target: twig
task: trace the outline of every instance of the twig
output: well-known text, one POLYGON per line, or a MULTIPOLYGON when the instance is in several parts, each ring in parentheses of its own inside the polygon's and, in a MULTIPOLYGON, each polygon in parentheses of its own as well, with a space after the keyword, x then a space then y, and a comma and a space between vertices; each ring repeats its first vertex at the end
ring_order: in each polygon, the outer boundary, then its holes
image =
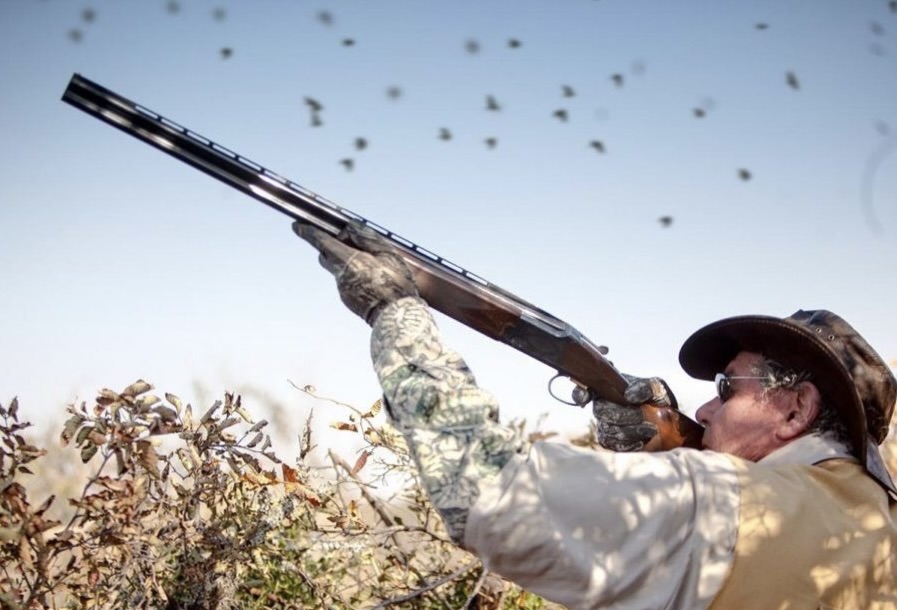
POLYGON ((467 572, 481 565, 479 561, 463 567, 448 575, 421 588, 404 595, 385 600, 370 610, 380 610, 391 605, 402 603, 419 597, 438 588, 439 587, 458 578, 467 572))
POLYGON ((484 567, 482 571, 470 594, 464 604, 461 610, 466 610, 470 605, 472 601, 476 598, 485 582, 490 572, 484 567))
POLYGON ((439 542, 449 544, 454 546, 456 544, 448 538, 440 535, 423 526, 395 525, 385 528, 367 531, 369 536, 391 536, 397 533, 420 533, 425 534, 433 540, 439 542))
POLYGON ((358 488, 363 497, 374 509, 383 521, 389 526, 395 525, 394 519, 386 510, 382 503, 369 492, 356 473, 353 472, 351 467, 339 456, 329 449, 328 455, 335 465, 341 467, 352 480, 358 484, 358 488))
POLYGON ((296 389, 313 398, 334 404, 351 410, 360 416, 364 413, 352 405, 330 398, 318 395, 312 390, 306 389, 310 386, 300 387, 291 380, 287 380, 289 384, 293 386, 296 389))

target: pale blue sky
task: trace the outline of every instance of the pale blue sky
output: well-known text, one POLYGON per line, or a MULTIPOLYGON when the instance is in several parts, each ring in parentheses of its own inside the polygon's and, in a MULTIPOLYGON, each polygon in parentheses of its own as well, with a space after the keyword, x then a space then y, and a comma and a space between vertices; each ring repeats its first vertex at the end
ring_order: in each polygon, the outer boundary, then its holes
MULTIPOLYGON (((315 385, 320 393, 365 407, 379 392, 367 356, 368 330, 340 305, 331 277, 317 266, 315 252, 292 236, 287 218, 59 101, 72 72, 82 74, 403 235, 562 318, 610 349, 613 361, 625 372, 666 376, 690 412, 712 391, 708 384, 687 379, 677 367, 678 348, 691 331, 711 320, 744 313, 789 314, 799 308, 829 308, 850 320, 888 359, 897 358, 894 271, 897 256, 897 154, 883 159, 872 186, 876 231, 863 212, 862 179, 869 157, 897 136, 897 15, 884 0, 667 1, 653 0, 274 1, 182 1, 177 15, 166 11, 167 2, 5 0, 0 12, 0 403, 17 394, 32 419, 60 418, 64 403, 144 377, 162 390, 198 399, 197 384, 214 394, 248 384, 297 410, 296 430, 306 403, 286 381, 315 385), (323 127, 311 128, 305 95, 323 102, 323 127), (484 110, 490 93, 504 106, 499 114, 484 110), (785 84, 788 70, 799 76, 799 91, 785 84), (371 142, 364 152, 352 149, 358 135, 371 142), (384 91, 400 85, 403 97, 390 101, 384 91), (587 145, 596 138, 608 148, 603 156, 587 145), (335 21, 327 27, 315 16, 326 9, 335 21), (551 116, 558 107, 569 111, 567 124, 551 116), (453 130, 451 142, 437 139, 441 126, 453 130), (352 173, 338 163, 345 156, 356 159, 352 173), (562 98, 561 85, 574 86, 576 97, 562 98), (467 40, 479 41, 479 53, 465 52, 467 40), (656 220, 665 214, 675 218, 666 230, 656 220), (692 110, 713 101, 702 120, 692 110), (738 168, 751 169, 751 181, 739 180, 738 168), (88 24, 81 13, 90 6, 97 16, 88 24), (609 79, 623 73, 623 88, 609 79), (492 151, 482 141, 499 138, 492 151)), ((440 325, 486 386, 498 395, 507 418, 553 413, 550 426, 584 426, 589 414, 555 403, 544 390, 551 370, 442 317, 440 325)))

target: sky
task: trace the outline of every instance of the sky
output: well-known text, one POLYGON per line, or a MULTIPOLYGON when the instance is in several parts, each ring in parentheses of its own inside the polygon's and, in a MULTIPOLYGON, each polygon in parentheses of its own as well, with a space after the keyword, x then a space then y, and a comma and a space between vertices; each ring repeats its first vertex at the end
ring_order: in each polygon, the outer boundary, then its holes
MULTIPOLYGON (((713 393, 709 383, 688 379, 678 366, 678 349, 691 332, 711 321, 743 313, 787 315, 799 309, 831 309, 851 322, 889 362, 897 358, 894 270, 897 259, 897 48, 897 7, 885 0, 559 0, 382 0, 124 1, 2 0, 0 12, 0 404, 18 396, 23 412, 40 426, 61 423, 66 403, 91 399, 101 387, 120 389, 140 377, 191 402, 205 404, 225 391, 241 391, 255 413, 280 405, 279 431, 293 439, 313 405, 323 425, 336 416, 292 386, 314 385, 316 393, 364 408, 380 395, 368 354, 369 330, 341 305, 331 276, 318 266, 316 253, 292 234, 288 218, 59 100, 72 74, 78 73, 433 251, 573 325, 595 343, 610 346, 610 358, 624 373, 665 377, 689 414, 713 393), (315 127, 306 97, 323 105, 315 127), (501 110, 487 110, 487 96, 493 96, 501 110)), ((555 402, 547 392, 550 369, 437 313, 446 341, 464 355, 481 385, 497 394, 504 419, 546 417, 542 427, 564 431, 585 429, 590 413, 555 402)), ((344 442, 324 429, 323 444, 344 442)))

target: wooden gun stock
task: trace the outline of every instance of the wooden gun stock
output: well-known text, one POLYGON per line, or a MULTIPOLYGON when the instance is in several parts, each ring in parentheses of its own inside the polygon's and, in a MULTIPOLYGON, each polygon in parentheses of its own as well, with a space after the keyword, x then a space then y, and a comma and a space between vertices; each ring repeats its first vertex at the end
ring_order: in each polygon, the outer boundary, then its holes
POLYGON ((702 441, 704 428, 677 410, 669 408, 665 408, 643 405, 641 408, 646 420, 658 427, 658 434, 649 441, 642 450, 647 451, 660 451, 672 449, 679 447, 702 448, 702 441))
MULTIPOLYGON (((358 223, 374 229, 403 256, 411 268, 421 295, 434 309, 493 339, 500 341, 540 361, 588 389, 589 395, 622 404, 626 381, 593 343, 567 323, 451 262, 340 206, 187 128, 109 90, 75 73, 64 93, 63 101, 196 168, 290 217, 310 223, 339 238, 348 224, 358 223)), ((701 427, 675 410, 642 407, 661 432, 652 442, 653 449, 667 449, 682 445, 699 447, 701 427)))

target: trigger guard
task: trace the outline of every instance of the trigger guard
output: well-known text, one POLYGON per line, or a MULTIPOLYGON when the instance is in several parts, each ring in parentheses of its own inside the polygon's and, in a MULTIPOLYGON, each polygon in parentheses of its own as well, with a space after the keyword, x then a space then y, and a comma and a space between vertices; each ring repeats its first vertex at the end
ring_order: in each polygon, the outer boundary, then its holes
POLYGON ((562 373, 557 373, 548 381, 548 393, 557 401, 570 406, 584 407, 590 403, 592 399, 590 390, 567 377, 576 386, 573 391, 572 401, 565 400, 556 395, 553 389, 553 384, 558 378, 565 377, 562 373))

